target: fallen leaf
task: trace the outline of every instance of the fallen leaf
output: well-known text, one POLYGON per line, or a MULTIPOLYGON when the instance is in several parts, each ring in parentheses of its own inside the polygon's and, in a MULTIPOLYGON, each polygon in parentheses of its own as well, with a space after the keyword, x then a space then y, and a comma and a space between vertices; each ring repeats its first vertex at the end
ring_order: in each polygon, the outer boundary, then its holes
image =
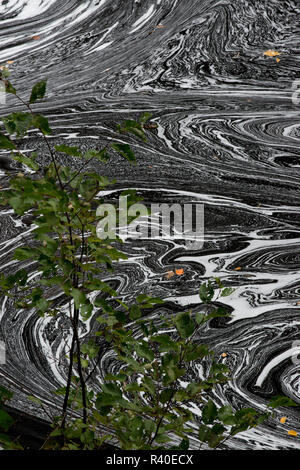
POLYGON ((225 358, 226 356, 227 358, 227 353, 222 353, 221 356, 225 358))
POLYGON ((172 271, 168 271, 165 275, 166 279, 169 279, 175 275, 176 274, 172 271))
POLYGON ((295 437, 299 434, 294 430, 289 430, 288 433, 290 435, 295 437))
POLYGON ((283 417, 280 419, 280 423, 285 424, 285 423, 287 419, 287 417, 283 417))
POLYGON ((238 271, 242 269, 241 267, 236 267, 234 270, 238 271))
POLYGON ((300 305, 300 301, 299 302, 298 300, 297 305, 300 305))
POLYGON ((280 55, 281 53, 274 50, 268 50, 264 52, 264 56, 265 55, 269 57, 274 57, 280 55))
POLYGON ((32 39, 35 40, 39 40, 40 38, 40 36, 39 35, 36 35, 32 36, 32 39))
POLYGON ((15 62, 12 60, 7 60, 6 63, 8 64, 12 64, 15 62))
POLYGON ((159 24, 155 27, 159 29, 161 28, 164 28, 165 26, 161 24, 159 24))
POLYGON ((184 269, 182 268, 178 269, 175 270, 175 271, 178 276, 180 276, 184 274, 184 269))
POLYGON ((277 57, 276 62, 279 63, 280 61, 279 57, 278 59, 277 57))

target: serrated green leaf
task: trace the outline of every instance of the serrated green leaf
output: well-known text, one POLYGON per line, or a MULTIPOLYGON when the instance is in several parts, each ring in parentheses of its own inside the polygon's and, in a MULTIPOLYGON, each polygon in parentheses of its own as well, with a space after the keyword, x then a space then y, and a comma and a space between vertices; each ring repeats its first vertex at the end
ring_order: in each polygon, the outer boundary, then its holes
POLYGON ((35 103, 38 99, 42 99, 45 95, 46 91, 46 83, 47 83, 46 79, 35 84, 32 89, 29 103, 31 104, 35 103))
POLYGON ((39 165, 34 161, 30 158, 24 155, 18 154, 12 154, 11 156, 13 160, 17 161, 23 164, 33 170, 36 171, 39 169, 39 165))
POLYGON ((129 145, 127 144, 112 143, 111 146, 114 150, 129 161, 135 163, 136 161, 135 155, 134 154, 129 145))
POLYGON ((284 396, 275 396, 274 398, 273 396, 268 405, 268 406, 272 408, 277 408, 282 406, 293 407, 300 407, 300 404, 298 403, 297 403, 288 397, 284 396))
POLYGON ((200 288, 199 291, 199 295, 202 302, 206 303, 210 302, 213 298, 214 294, 214 290, 212 285, 211 284, 209 280, 207 283, 203 283, 200 288))
POLYGON ((187 313, 181 313, 177 315, 174 322, 177 330, 181 337, 185 339, 192 335, 194 331, 195 327, 195 325, 192 319, 190 314, 186 312, 187 313))
POLYGON ((203 409, 202 414, 202 419, 205 425, 206 424, 212 424, 217 417, 218 415, 217 407, 216 406, 212 400, 209 400, 203 409))
POLYGON ((78 147, 73 146, 73 147, 62 144, 63 145, 55 145, 54 148, 59 152, 65 153, 66 154, 70 156, 80 157, 82 156, 79 150, 78 151, 78 147))
POLYGON ((0 134, 0 148, 3 149, 7 149, 11 150, 16 149, 15 145, 14 144, 10 139, 1 133, 0 134))

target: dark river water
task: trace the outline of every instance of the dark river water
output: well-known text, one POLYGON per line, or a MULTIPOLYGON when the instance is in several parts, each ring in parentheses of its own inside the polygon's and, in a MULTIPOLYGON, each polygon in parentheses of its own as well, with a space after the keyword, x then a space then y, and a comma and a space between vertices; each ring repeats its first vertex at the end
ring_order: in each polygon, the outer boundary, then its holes
MULTIPOLYGON (((124 245, 129 259, 119 265, 114 273, 106 276, 126 301, 143 292, 163 297, 166 301, 165 312, 199 308, 198 288, 204 280, 216 276, 236 291, 222 301, 232 309, 232 320, 212 323, 198 338, 213 346, 217 354, 228 353, 224 361, 233 371, 233 381, 213 394, 217 403, 264 409, 271 396, 282 393, 300 403, 300 361, 297 357, 300 337, 300 171, 300 102, 297 91, 300 86, 300 2, 290 0, 65 0, 5 0, 0 3, 0 66, 11 60, 12 81, 23 97, 28 96, 34 82, 48 78, 48 92, 45 100, 34 107, 48 117, 54 132, 50 141, 88 148, 99 148, 117 137, 115 124, 125 118, 137 118, 143 111, 151 112, 156 128, 148 130, 146 143, 128 135, 120 139, 130 144, 136 153, 137 164, 134 168, 115 155, 110 166, 98 164, 96 169, 119 180, 114 190, 137 188, 146 201, 203 203, 205 208, 205 243, 201 249, 188 250, 180 240, 137 240, 124 245), (167 278, 166 272, 184 268, 184 275, 167 278), (281 55, 270 57, 263 53, 275 49, 281 55)), ((10 300, 2 299, 0 313, 0 338, 6 342, 6 364, 0 367, 0 381, 15 391, 14 407, 44 416, 25 396, 34 394, 53 410, 60 402, 50 392, 64 383, 66 376, 66 355, 70 336, 70 326, 64 317, 41 319, 32 311, 13 310, 10 300)), ((300 432, 299 411, 283 409, 263 425, 225 442, 228 449, 300 449, 299 438, 287 435, 289 428, 300 432), (289 418, 284 425, 279 420, 283 414, 289 418)), ((11 262, 12 250, 30 238, 30 224, 6 211, 1 213, 0 237, 0 266, 3 272, 19 268, 22 263, 11 262)), ((47 153, 38 135, 32 131, 24 144, 24 150, 39 149, 41 158, 47 161, 47 153)), ((100 358, 99 374, 117 367, 108 349, 100 358)), ((12 97, 1 108, 2 114, 21 108, 12 97)), ((1 160, 1 184, 6 185, 5 169, 11 165, 4 155, 1 160)), ((57 304, 64 310, 64 300, 53 290, 46 295, 57 297, 57 304)), ((83 336, 96 326, 93 318, 88 325, 82 325, 83 336)), ((39 273, 27 261, 25 265, 34 279, 39 273)), ((150 313, 159 322, 160 309, 150 313)), ((199 445, 194 435, 192 449, 199 445)))

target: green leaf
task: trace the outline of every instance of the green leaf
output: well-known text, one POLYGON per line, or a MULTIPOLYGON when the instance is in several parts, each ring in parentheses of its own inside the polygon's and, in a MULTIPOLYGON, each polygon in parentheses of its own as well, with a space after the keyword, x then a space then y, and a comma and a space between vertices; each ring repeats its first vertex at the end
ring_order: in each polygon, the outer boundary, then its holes
POLYGON ((118 125, 117 128, 120 133, 124 133, 128 132, 133 134, 135 135, 144 141, 146 141, 146 137, 142 127, 141 122, 138 122, 134 120, 126 120, 121 124, 123 125, 118 125))
POLYGON ((86 432, 81 433, 80 438, 81 442, 86 445, 91 444, 93 441, 95 436, 93 431, 89 430, 84 431, 86 432))
POLYGON ((140 119, 138 119, 141 124, 145 124, 152 116, 153 115, 149 112, 145 112, 138 118, 140 119))
POLYGON ((236 420, 232 410, 231 406, 222 406, 218 411, 218 418, 223 424, 228 425, 234 425, 236 424, 236 420))
POLYGON ((0 148, 3 149, 7 149, 12 150, 16 148, 13 142, 7 137, 1 133, 0 134, 0 148))
POLYGON ((105 384, 101 384, 101 387, 104 393, 117 397, 122 397, 122 392, 117 384, 111 383, 107 383, 105 384))
POLYGON ((162 434, 163 435, 159 435, 155 438, 155 442, 163 444, 164 443, 170 442, 171 440, 171 438, 166 435, 162 434))
POLYGON ((36 83, 32 89, 31 95, 30 98, 30 104, 32 104, 39 99, 41 99, 45 96, 46 90, 46 85, 47 81, 45 80, 37 83, 36 83))
POLYGON ((225 297, 230 295, 236 290, 233 288, 226 287, 228 288, 224 288, 221 292, 221 297, 225 297))
POLYGON ((300 405, 299 403, 297 403, 288 397, 284 396, 274 396, 276 397, 272 397, 272 398, 268 405, 269 407, 276 408, 283 406, 290 407, 299 407, 300 405))
POLYGON ((202 302, 207 303, 211 301, 214 295, 214 291, 213 287, 210 282, 209 280, 207 283, 203 283, 200 288, 199 291, 199 295, 202 302))
POLYGON ((173 341, 169 336, 165 334, 160 334, 162 335, 157 335, 150 337, 151 341, 156 342, 171 350, 178 350, 179 346, 177 342, 173 341))
POLYGON ((235 417, 237 425, 232 428, 230 433, 233 435, 238 434, 236 433, 242 432, 250 428, 251 427, 255 427, 258 423, 257 417, 261 416, 255 409, 251 408, 242 408, 235 413, 235 417))
POLYGON ((208 436, 209 438, 210 431, 211 431, 209 427, 203 424, 202 423, 199 427, 198 434, 199 440, 202 442, 207 442, 208 436))
POLYGON ((152 305, 160 304, 164 304, 164 302, 161 298, 157 297, 151 297, 145 294, 139 294, 141 295, 137 296, 136 301, 141 304, 146 303, 147 307, 152 305))
POLYGON ((33 122, 33 116, 29 113, 20 112, 16 112, 9 115, 4 118, 3 117, 3 122, 6 129, 9 134, 16 134, 17 137, 23 137, 29 128, 30 128, 34 125, 33 122))
POLYGON ((52 133, 52 131, 49 125, 47 118, 41 115, 35 115, 34 117, 33 124, 36 128, 40 129, 43 134, 48 135, 52 133))
POLYGON ((0 403, 1 405, 5 402, 9 400, 13 397, 13 393, 4 387, 0 385, 0 403))
POLYGON ((218 412, 216 406, 212 400, 209 400, 203 409, 202 414, 202 419, 205 425, 206 424, 212 424, 217 417, 218 416, 218 412))
POLYGON ((211 428, 213 429, 211 429, 213 433, 219 435, 223 434, 226 429, 222 424, 218 423, 217 423, 211 428))
POLYGON ((182 338, 186 339, 187 338, 193 334, 195 327, 194 323, 189 313, 181 313, 176 316, 176 317, 174 322, 178 332, 182 338))
POLYGON ((36 171, 39 169, 39 165, 30 158, 24 155, 18 154, 12 154, 11 156, 13 160, 17 161, 23 164, 33 170, 36 171))
POLYGON ((141 317, 141 311, 139 306, 135 304, 133 305, 132 305, 130 309, 129 316, 131 320, 135 320, 141 317))
POLYGON ((146 359, 150 362, 152 362, 154 359, 154 354, 149 345, 144 341, 139 344, 138 343, 135 345, 135 349, 138 355, 146 359))
POLYGON ((33 396, 29 396, 26 398, 32 402, 38 404, 38 405, 42 405, 42 400, 41 400, 38 398, 33 396))
POLYGON ((87 300, 88 303, 85 304, 80 307, 80 313, 82 317, 83 320, 86 321, 90 318, 93 312, 93 305, 87 300))
POLYGON ((5 80, 5 86, 6 90, 5 88, 6 93, 8 93, 16 95, 16 90, 11 83, 7 80, 5 80))
POLYGON ((12 425, 14 421, 9 414, 5 411, 1 409, 0 410, 0 428, 6 432, 12 425))
POLYGON ((84 155, 84 158, 89 160, 90 159, 94 158, 102 162, 106 163, 110 158, 110 156, 106 149, 102 149, 101 151, 90 149, 92 150, 88 150, 84 155))
POLYGON ((126 158, 128 161, 132 162, 136 162, 135 156, 129 145, 127 144, 112 143, 111 146, 114 150, 122 156, 126 158))
POLYGON ((164 389, 160 394, 160 396, 159 398, 161 402, 162 403, 164 404, 169 402, 173 397, 175 392, 173 391, 175 390, 171 389, 167 388, 168 389, 164 389))
POLYGON ((55 145, 54 148, 58 151, 66 154, 70 156, 80 157, 82 156, 77 147, 72 147, 64 145, 55 145))
POLYGON ((85 294, 78 289, 74 288, 73 287, 70 291, 70 295, 73 297, 75 304, 76 308, 80 308, 80 306, 88 303, 88 300, 85 294))
POLYGON ((30 248, 25 247, 23 248, 17 248, 14 253, 13 259, 19 260, 21 261, 29 259, 34 258, 36 254, 36 251, 30 248))

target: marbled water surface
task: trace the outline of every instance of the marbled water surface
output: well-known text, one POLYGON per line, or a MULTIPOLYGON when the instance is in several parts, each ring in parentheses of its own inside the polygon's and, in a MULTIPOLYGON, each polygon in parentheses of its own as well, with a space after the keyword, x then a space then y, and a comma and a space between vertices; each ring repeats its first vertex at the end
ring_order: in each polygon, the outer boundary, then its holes
MULTIPOLYGON (((222 302, 232 310, 232 321, 212 322, 199 339, 211 345, 218 354, 228 353, 224 361, 233 371, 233 380, 225 387, 216 390, 214 397, 218 404, 230 404, 234 407, 249 406, 264 409, 271 395, 284 394, 300 402, 300 365, 295 358, 295 342, 300 340, 300 190, 300 105, 293 95, 293 83, 300 79, 299 0, 5 0, 0 2, 0 64, 11 61, 12 81, 22 96, 26 97, 35 81, 48 78, 47 98, 35 108, 47 116, 54 131, 51 142, 77 145, 84 149, 101 146, 116 138, 131 145, 139 163, 134 168, 114 155, 111 166, 98 165, 99 172, 118 179, 113 197, 122 189, 137 188, 146 201, 205 203, 205 243, 202 249, 187 250, 184 243, 164 240, 127 242, 124 248, 130 258, 118 266, 115 272, 106 276, 126 301, 143 292, 163 297, 166 301, 165 312, 199 308, 198 288, 204 280, 216 276, 236 291, 222 302), (156 127, 147 131, 148 141, 144 143, 130 136, 117 137, 115 124, 125 118, 136 118, 144 111, 151 112, 156 127), (183 267, 185 274, 166 279, 165 272, 183 267), (269 48, 281 53, 276 58, 263 55, 269 48)), ((65 383, 70 326, 63 314, 56 318, 42 319, 33 312, 12 309, 10 300, 1 299, 0 338, 6 340, 7 364, 0 366, 0 380, 15 391, 15 406, 34 414, 38 411, 25 397, 29 394, 39 396, 51 409, 59 405, 51 390, 65 383)), ((299 438, 288 436, 288 429, 300 431, 299 410, 286 410, 287 424, 279 423, 280 413, 263 425, 228 440, 225 446, 230 449, 300 449, 299 438)), ((34 278, 39 275, 34 264, 11 262, 12 251, 30 238, 30 222, 6 211, 1 213, 0 238, 0 266, 3 273, 25 266, 34 278)), ((24 150, 39 149, 41 161, 47 161, 47 152, 39 136, 32 131, 24 144, 24 150)), ((117 365, 109 349, 102 353, 98 374, 117 369, 117 365)), ((12 96, 1 107, 2 114, 21 109, 12 96)), ((4 154, 1 158, 1 184, 6 185, 5 170, 12 165, 4 154)), ((47 292, 64 312, 64 300, 55 290, 47 292)), ((83 337, 96 327, 93 319, 80 330, 83 337)), ((148 313, 160 322, 161 308, 148 313)), ((201 373, 196 366, 190 375, 196 378, 201 373)), ((195 435, 192 439, 192 448, 199 446, 195 435)))

